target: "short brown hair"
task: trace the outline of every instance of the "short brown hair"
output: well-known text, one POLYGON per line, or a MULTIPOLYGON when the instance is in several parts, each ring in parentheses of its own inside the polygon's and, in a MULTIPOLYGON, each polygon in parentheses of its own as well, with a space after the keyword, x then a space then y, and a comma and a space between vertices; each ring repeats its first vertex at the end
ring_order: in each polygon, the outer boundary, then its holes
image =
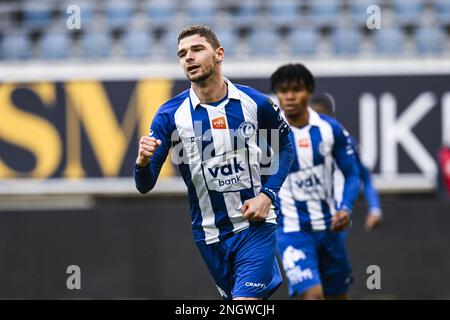
POLYGON ((220 47, 221 47, 221 45, 215 33, 209 26, 203 25, 199 25, 197 24, 184 29, 181 31, 178 37, 178 45, 182 39, 193 35, 199 35, 207 40, 207 42, 211 44, 212 48, 215 50, 220 47))

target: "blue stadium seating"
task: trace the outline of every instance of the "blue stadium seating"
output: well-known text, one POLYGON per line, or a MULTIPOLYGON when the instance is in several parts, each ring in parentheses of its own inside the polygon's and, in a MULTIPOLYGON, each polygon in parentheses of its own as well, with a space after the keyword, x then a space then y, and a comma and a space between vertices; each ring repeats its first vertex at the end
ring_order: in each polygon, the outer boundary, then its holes
POLYGON ((295 0, 271 0, 268 2, 267 9, 268 19, 270 24, 276 27, 292 27, 299 22, 300 17, 299 12, 300 11, 299 2, 295 0))
POLYGON ((216 18, 216 14, 218 10, 217 6, 217 2, 214 0, 191 0, 186 2, 186 10, 188 17, 189 25, 196 24, 205 24, 211 26, 215 24, 216 18))
POLYGON ((52 6, 51 2, 47 1, 28 1, 24 3, 23 10, 23 23, 26 28, 33 29, 40 29, 45 28, 50 25, 52 18, 52 6))
POLYGON ((110 37, 107 32, 98 31, 96 32, 89 32, 84 34, 81 39, 81 45, 82 53, 83 57, 91 59, 95 59, 102 58, 110 56, 112 46, 112 42, 110 37))
POLYGON ((279 38, 275 30, 271 29, 258 29, 251 33, 249 47, 249 53, 253 56, 266 56, 275 55, 278 53, 279 43, 279 38))
POLYGON ((444 45, 447 43, 446 38, 445 32, 440 28, 434 28, 431 27, 427 28, 422 28, 418 29, 415 35, 416 50, 419 55, 441 55, 444 49, 444 45))
POLYGON ((303 55, 310 56, 316 54, 318 47, 320 39, 320 35, 317 29, 309 28, 311 29, 298 29, 290 33, 288 37, 288 43, 291 53, 295 55, 303 55))
POLYGON ((434 0, 433 6, 435 14, 437 17, 438 22, 442 25, 449 26, 450 24, 450 1, 446 0, 434 0))
POLYGON ((400 24, 403 25, 417 24, 420 20, 420 17, 423 10, 423 4, 422 0, 394 0, 393 5, 394 11, 400 24))
POLYGON ((69 35, 65 32, 47 32, 43 37, 41 41, 41 57, 44 59, 63 59, 68 57, 70 53, 70 40, 69 35))
POLYGON ((127 58, 146 58, 150 56, 152 47, 153 45, 151 36, 148 31, 142 30, 130 30, 124 35, 123 42, 124 56, 127 58))
POLYGON ((120 0, 116 0, 107 2, 105 10, 108 23, 110 28, 122 28, 126 27, 130 23, 133 16, 133 9, 132 4, 128 1, 120 0))
POLYGON ((146 14, 148 15, 150 25, 153 27, 165 27, 170 26, 173 21, 176 12, 175 7, 175 3, 171 0, 160 1, 158 0, 150 0, 146 2, 145 7, 146 14))
POLYGON ((316 26, 321 27, 327 26, 330 27, 336 25, 339 15, 339 0, 316 0, 310 2, 309 14, 311 18, 311 20, 316 26))
POLYGON ((25 59, 30 57, 32 48, 30 41, 25 33, 21 32, 15 32, 13 33, 5 34, 2 39, 0 49, 2 58, 11 60, 16 59, 25 59))
POLYGON ((237 10, 231 17, 231 23, 234 27, 239 28, 245 27, 248 28, 253 28, 259 20, 259 14, 260 8, 257 1, 243 1, 239 2, 237 10))
POLYGON ((406 41, 405 36, 403 32, 400 28, 393 28, 391 29, 382 29, 373 31, 373 35, 374 53, 385 56, 392 56, 399 55, 403 54, 404 50, 405 42, 406 41))
POLYGON ((341 28, 337 29, 334 29, 331 35, 333 53, 340 56, 347 56, 359 54, 361 41, 362 40, 360 32, 356 29, 352 28, 341 28))

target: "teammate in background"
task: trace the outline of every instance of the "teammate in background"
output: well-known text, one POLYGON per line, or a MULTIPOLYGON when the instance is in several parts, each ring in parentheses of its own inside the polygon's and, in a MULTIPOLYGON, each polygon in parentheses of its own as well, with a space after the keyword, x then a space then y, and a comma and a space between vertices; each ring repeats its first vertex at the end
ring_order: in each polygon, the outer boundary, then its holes
MULTIPOLYGON (((356 161, 357 161, 360 174, 360 179, 364 188, 364 195, 368 205, 368 212, 366 216, 364 227, 366 231, 372 230, 380 224, 381 224, 383 217, 378 193, 373 185, 370 172, 362 162, 359 154, 357 145, 353 136, 350 136, 351 142, 355 152, 356 161)), ((333 99, 328 93, 316 94, 311 97, 311 106, 315 111, 335 118, 335 104, 333 99)), ((342 174, 338 170, 335 174, 335 197, 338 207, 342 199, 343 185, 343 179, 342 174)))
POLYGON ((277 240, 277 194, 288 173, 289 168, 293 160, 293 149, 288 136, 290 129, 281 116, 280 111, 266 96, 252 88, 232 83, 222 75, 222 62, 224 58, 224 50, 214 32, 208 26, 196 25, 181 31, 178 38, 178 57, 181 66, 191 84, 191 88, 179 94, 161 106, 154 117, 149 135, 141 137, 134 172, 136 187, 143 195, 154 187, 161 168, 172 145, 172 160, 177 161, 182 176, 187 186, 190 203, 190 213, 195 241, 223 299, 267 299, 282 283, 281 273, 276 260, 277 240), (263 177, 260 166, 262 150, 258 134, 267 130, 266 144, 270 140, 273 151, 273 161, 283 164, 275 174, 263 177))
POLYGON ((290 136, 295 152, 295 159, 288 176, 279 193, 281 214, 279 225, 279 251, 285 272, 289 282, 289 295, 304 299, 346 299, 349 285, 351 281, 351 269, 344 241, 344 235, 341 231, 349 226, 353 204, 358 195, 360 182, 355 155, 347 132, 334 118, 324 115, 320 115, 307 106, 315 87, 314 77, 306 67, 301 64, 288 64, 280 67, 271 75, 271 87, 279 99, 281 108, 292 130, 290 136), (336 164, 345 176, 343 199, 341 204, 336 210, 333 192, 333 172, 336 164))

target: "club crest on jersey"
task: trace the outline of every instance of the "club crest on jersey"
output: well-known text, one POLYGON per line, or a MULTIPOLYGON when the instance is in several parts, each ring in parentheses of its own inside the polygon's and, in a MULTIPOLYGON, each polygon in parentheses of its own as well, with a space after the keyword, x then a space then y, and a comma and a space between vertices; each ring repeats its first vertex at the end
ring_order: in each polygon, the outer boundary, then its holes
POLYGON ((326 157, 325 156, 329 155, 331 151, 331 147, 327 144, 323 142, 322 141, 319 145, 319 152, 322 156, 326 157))
POLYGON ((212 120, 212 128, 215 129, 227 129, 226 121, 225 116, 223 116, 213 119, 212 120))
POLYGON ((242 123, 241 123, 238 129, 238 134, 244 139, 248 139, 252 137, 255 134, 256 130, 256 126, 253 122, 247 121, 242 123))

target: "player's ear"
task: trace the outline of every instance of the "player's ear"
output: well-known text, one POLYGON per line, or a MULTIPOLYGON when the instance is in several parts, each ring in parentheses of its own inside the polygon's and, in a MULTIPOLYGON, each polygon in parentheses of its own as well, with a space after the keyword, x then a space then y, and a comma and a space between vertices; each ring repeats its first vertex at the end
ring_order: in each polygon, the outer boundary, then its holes
POLYGON ((217 48, 215 52, 215 56, 216 62, 222 62, 224 57, 224 48, 222 47, 218 47, 220 48, 217 48))

